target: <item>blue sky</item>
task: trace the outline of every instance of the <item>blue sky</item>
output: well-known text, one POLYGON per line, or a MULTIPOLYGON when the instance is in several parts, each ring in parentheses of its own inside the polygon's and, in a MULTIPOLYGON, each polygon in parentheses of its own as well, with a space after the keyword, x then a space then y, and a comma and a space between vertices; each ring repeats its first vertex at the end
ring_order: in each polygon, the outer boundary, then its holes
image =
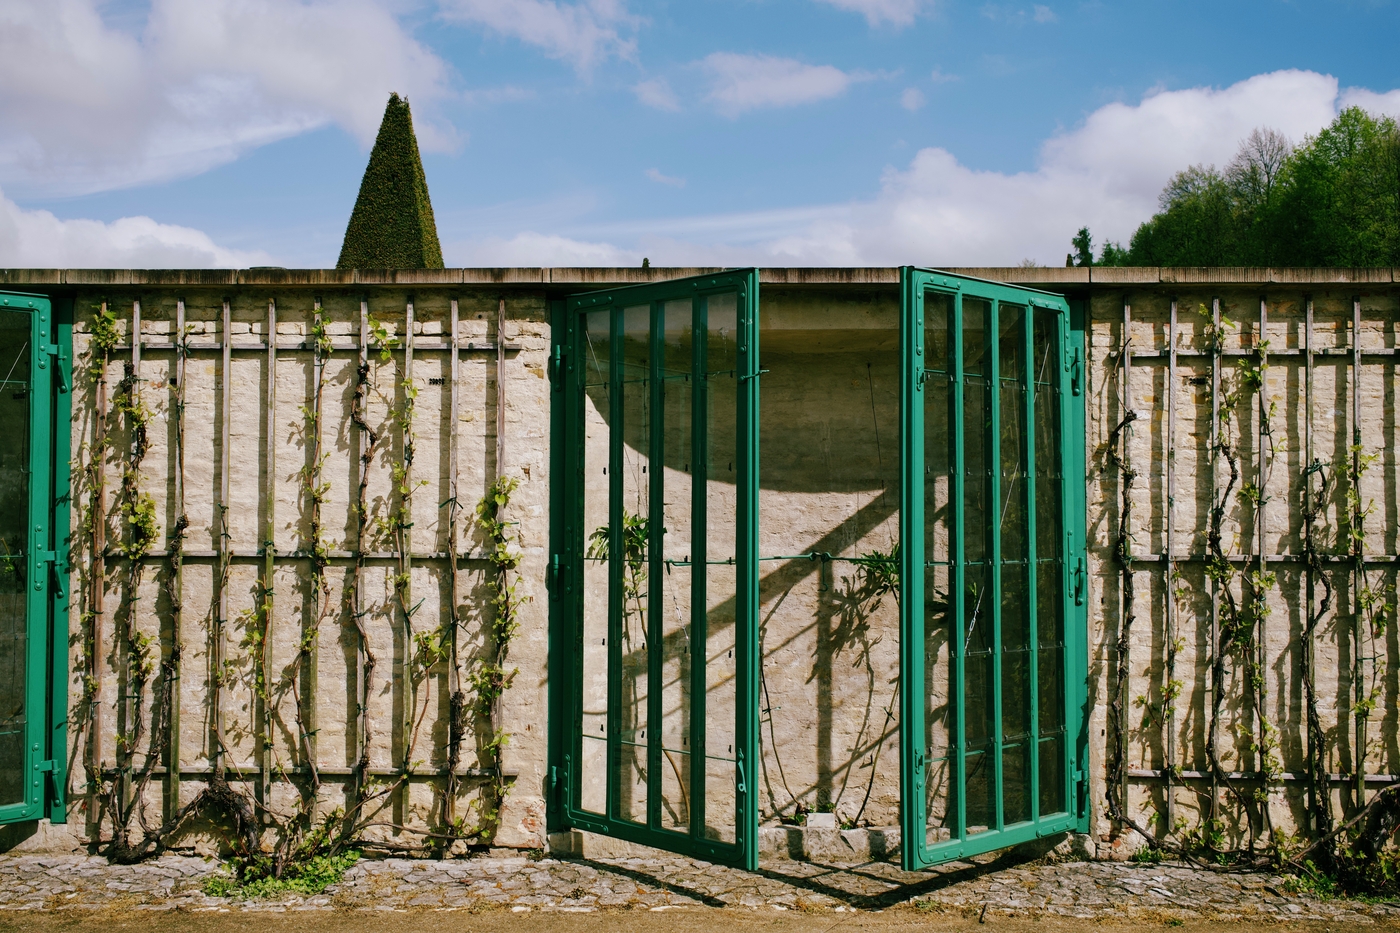
POLYGON ((0 265, 333 265, 387 92, 411 98, 447 264, 656 264, 1056 263, 1080 224, 1120 240, 1148 215, 1170 173, 1196 161, 1224 163, 1254 126, 1269 125, 1298 141, 1349 103, 1400 114, 1400 8, 1393 2, 987 3, 946 0, 457 0, 148 0, 5 0, 0 18, 0 265))

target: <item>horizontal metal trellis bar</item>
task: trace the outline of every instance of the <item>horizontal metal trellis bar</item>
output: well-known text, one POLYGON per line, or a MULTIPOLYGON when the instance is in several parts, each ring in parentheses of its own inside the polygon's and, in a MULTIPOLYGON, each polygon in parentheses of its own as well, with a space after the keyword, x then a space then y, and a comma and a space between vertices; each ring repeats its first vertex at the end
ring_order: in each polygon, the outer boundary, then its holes
MULTIPOLYGON (((1350 347, 1333 347, 1335 348, 1314 349, 1311 354, 1315 357, 1334 357, 1348 361, 1352 359, 1354 352, 1350 347)), ((1132 350, 1132 358, 1134 362, 1145 360, 1158 360, 1169 361, 1171 353, 1167 350, 1156 350, 1144 351, 1132 350)), ((1221 349, 1220 355, 1226 357, 1246 357, 1257 356, 1264 352, 1262 347, 1221 349)), ((1400 354, 1400 348, 1362 348, 1361 357, 1392 358, 1400 354)), ((1178 358, 1189 357, 1208 359, 1213 358, 1214 350, 1178 348, 1176 354, 1178 358)), ((1306 357, 1306 350, 1295 348, 1276 349, 1269 348, 1266 353, 1270 357, 1306 357)))
MULTIPOLYGON (((229 782, 261 780, 257 766, 251 765, 242 769, 225 768, 225 777, 229 782)), ((355 768, 346 766, 332 767, 318 766, 315 773, 322 778, 351 778, 360 773, 355 768)), ((447 767, 422 767, 411 769, 406 776, 410 779, 437 779, 447 774, 447 767)), ((472 779, 490 779, 496 777, 496 768, 459 768, 456 772, 457 776, 472 779)), ((181 778, 204 778, 209 776, 213 769, 199 766, 183 766, 178 770, 181 778)), ((363 772, 372 777, 396 778, 405 776, 402 768, 371 768, 363 772)), ((274 775, 309 776, 312 770, 304 766, 273 768, 274 775)), ((155 766, 150 772, 156 776, 164 776, 170 772, 166 766, 155 766)), ((519 771, 507 770, 501 773, 504 778, 513 780, 519 777, 519 771)))
MULTIPOLYGON (((1132 554, 1129 559, 1134 563, 1208 563, 1216 558, 1212 555, 1204 553, 1167 555, 1159 553, 1132 554)), ((1300 554, 1257 555, 1253 554, 1227 554, 1223 556, 1228 563, 1250 564, 1262 560, 1267 563, 1304 563, 1306 558, 1300 554)), ((1400 563, 1400 555, 1375 554, 1362 556, 1362 561, 1367 564, 1383 565, 1400 563)), ((1317 555, 1321 562, 1355 564, 1356 556, 1343 553, 1317 555)))
MULTIPOLYGON (((225 556, 235 560, 261 560, 267 555, 264 549, 242 549, 225 551, 225 556)), ((214 559, 220 556, 220 551, 209 549, 181 549, 181 559, 214 559)), ((446 551, 416 552, 412 555, 413 560, 447 561, 452 558, 446 551)), ((400 556, 396 551, 372 551, 357 555, 367 560, 398 560, 400 556)), ((287 551, 275 551, 274 558, 297 560, 309 559, 312 555, 305 550, 298 549, 287 551)), ((330 561, 354 561, 357 556, 356 552, 344 550, 329 550, 324 556, 330 561)), ((458 562, 489 562, 492 558, 485 554, 465 552, 457 555, 458 562)), ((140 559, 147 562, 160 562, 168 557, 169 551, 153 549, 142 554, 140 559)), ((109 560, 126 560, 131 558, 119 551, 109 550, 104 556, 109 560)))
MULTIPOLYGON (((1130 779, 1165 779, 1170 775, 1173 779, 1198 780, 1209 780, 1217 776, 1213 772, 1193 770, 1175 770, 1169 773, 1163 769, 1128 769, 1126 773, 1130 779)), ((1269 781, 1296 782, 1307 782, 1311 779, 1307 773, 1283 772, 1268 775, 1269 781)), ((1365 778, 1367 783, 1388 785, 1400 781, 1400 775, 1366 773, 1365 778)), ((1233 781, 1256 781, 1264 779, 1264 775, 1256 770, 1246 772, 1230 772, 1227 777, 1233 781)), ((1331 773, 1327 776, 1332 783, 1350 783, 1354 781, 1354 775, 1347 773, 1331 773)))
MULTIPOLYGON (((315 347, 313 340, 278 340, 275 348, 280 351, 313 351, 315 347)), ((414 350, 444 351, 452 349, 451 341, 424 340, 415 336, 414 350)), ((185 343, 186 352, 223 350, 222 341, 190 340, 185 343)), ((494 351, 498 348, 494 341, 461 341, 456 348, 460 351, 494 351)), ((253 342, 231 341, 228 349, 235 351, 267 351, 267 342, 253 342)), ((330 351, 358 351, 360 347, 359 341, 331 338, 330 351)), ((179 344, 171 341, 149 341, 142 339, 141 344, 142 350, 175 350, 179 344)), ((524 349, 523 344, 507 342, 504 349, 508 352, 518 352, 524 349)), ((112 351, 128 351, 132 346, 128 343, 113 346, 112 351)), ((371 349, 378 349, 377 345, 371 344, 371 349)))

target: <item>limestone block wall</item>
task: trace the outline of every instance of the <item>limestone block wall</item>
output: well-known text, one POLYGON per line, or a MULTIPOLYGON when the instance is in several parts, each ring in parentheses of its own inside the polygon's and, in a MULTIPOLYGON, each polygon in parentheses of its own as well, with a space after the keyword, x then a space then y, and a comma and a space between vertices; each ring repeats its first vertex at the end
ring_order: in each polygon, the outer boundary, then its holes
POLYGON ((1090 624, 1090 740, 1095 828, 1104 841, 1126 826, 1176 839, 1209 837, 1228 848, 1305 835, 1355 812, 1378 788, 1398 779, 1396 569, 1400 525, 1395 398, 1400 307, 1388 270, 1349 275, 1327 272, 1274 276, 1262 270, 1234 270, 1216 280, 1096 285, 1090 299, 1088 423, 1088 519, 1093 579, 1090 624), (1119 793, 1120 811, 1132 824, 1110 820, 1109 790, 1119 793))
MULTIPOLYGON (((464 734, 451 810, 470 824, 491 781, 489 736, 504 731, 508 795, 497 844, 543 845, 546 776, 550 390, 547 302, 587 288, 695 274, 696 269, 528 270, 386 274, 255 271, 224 273, 0 272, 7 288, 72 295, 76 301, 70 727, 68 783, 75 831, 92 840, 111 833, 112 788, 150 769, 142 800, 153 824, 205 787, 216 751, 269 806, 286 813, 304 797, 314 762, 321 814, 345 804, 363 747, 374 781, 409 776, 369 830, 391 844, 413 845, 443 825, 453 690, 490 651, 490 571, 472 509, 498 475, 520 480, 505 515, 519 555, 520 628, 509 649, 513 677, 495 723, 472 719, 464 734), (458 614, 458 676, 424 640, 458 614), (165 762, 152 739, 168 715, 177 715, 178 762, 165 762), (116 326, 105 366, 93 341, 103 303, 116 326), (178 576, 168 553, 182 498, 187 521, 178 576), (147 510, 152 540, 138 561, 126 555, 147 510), (457 407, 453 413, 450 339, 456 302, 457 407), (317 540, 326 560, 325 591, 311 585, 317 540), (177 644, 180 675, 170 703, 163 692, 177 644), (142 445, 131 427, 146 422, 140 468, 124 474, 142 445), (94 550, 92 516, 100 510, 103 539, 94 550), (315 341, 329 340, 318 375, 315 341), (362 474, 366 535, 359 535, 362 474)), ((1228 846, 1313 831, 1400 774, 1400 648, 1395 609, 1400 527, 1395 401, 1400 305, 1392 271, 972 269, 958 272, 1063 292, 1085 309, 1090 656, 1087 716, 1091 825, 1099 841, 1134 849, 1134 832, 1208 835, 1228 846)), ((898 607, 852 559, 894 548, 898 525, 897 269, 763 270, 760 541, 762 819, 830 806, 842 820, 889 826, 898 820, 898 607)))
POLYGON ((354 780, 388 783, 409 772, 405 787, 386 799, 370 833, 395 838, 399 827, 442 829, 452 693, 461 689, 468 704, 454 810, 470 830, 495 767, 486 744, 497 727, 510 736, 503 760, 510 794, 495 839, 499 844, 533 846, 542 843, 546 648, 545 552, 548 542, 548 336, 543 292, 422 286, 351 288, 331 287, 80 287, 75 292, 74 579, 69 789, 75 815, 90 839, 109 833, 113 806, 139 793, 152 826, 203 789, 217 756, 270 811, 289 813, 319 780, 318 814, 345 806, 354 780), (465 684, 490 645, 492 580, 474 508, 498 475, 520 481, 503 515, 521 562, 512 577, 525 604, 509 663, 518 669, 496 723, 481 722, 465 684), (149 546, 138 547, 137 516, 145 501, 152 521, 149 546), (178 578, 170 549, 181 512, 186 516, 178 578), (174 721, 177 762, 163 759, 166 719, 174 721), (116 330, 104 353, 99 338, 104 311, 116 330), (325 559, 324 586, 314 585, 312 555, 325 559), (452 342, 456 332, 457 380, 454 409, 452 342), (94 515, 106 541, 93 548, 94 515), (457 673, 445 644, 455 638, 457 673))

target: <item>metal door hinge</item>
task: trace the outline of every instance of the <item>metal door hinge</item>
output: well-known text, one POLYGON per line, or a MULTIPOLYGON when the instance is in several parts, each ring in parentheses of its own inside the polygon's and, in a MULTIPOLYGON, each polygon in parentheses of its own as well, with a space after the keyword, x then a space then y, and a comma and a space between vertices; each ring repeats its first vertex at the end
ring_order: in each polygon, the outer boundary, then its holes
POLYGON ((34 770, 38 772, 56 772, 56 761, 52 759, 48 760, 39 761, 34 764, 34 770))
POLYGON ((1080 348, 1074 347, 1072 355, 1070 379, 1071 383, 1071 394, 1078 397, 1082 392, 1083 371, 1082 352, 1080 348))
POLYGON ((554 346, 554 353, 551 362, 551 380, 556 390, 562 389, 563 385, 563 378, 566 355, 562 344, 554 346))

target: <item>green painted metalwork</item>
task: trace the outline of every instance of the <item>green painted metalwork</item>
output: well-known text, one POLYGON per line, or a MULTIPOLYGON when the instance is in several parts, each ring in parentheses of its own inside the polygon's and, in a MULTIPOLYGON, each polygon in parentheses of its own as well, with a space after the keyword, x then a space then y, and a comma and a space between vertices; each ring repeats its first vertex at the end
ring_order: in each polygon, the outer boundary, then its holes
POLYGON ((758 280, 755 269, 587 293, 552 306, 553 350, 551 575, 550 830, 582 829, 750 869, 757 868, 758 650, 757 630, 758 280))
POLYGON ((906 266, 901 271, 901 755, 903 864, 911 870, 1083 827, 1086 718, 1085 514, 1083 485, 1069 479, 1083 476, 1082 319, 1060 295, 906 266))
POLYGON ((7 458, 6 476, 0 477, 0 535, 4 540, 4 566, 0 568, 0 677, 4 678, 5 704, 0 726, 0 823, 34 820, 44 815, 60 823, 66 818, 62 776, 66 771, 65 746, 67 711, 67 639, 68 431, 71 378, 71 312, 58 324, 48 297, 0 292, 0 342, 4 371, 0 410, 12 440, 23 440, 7 458))

